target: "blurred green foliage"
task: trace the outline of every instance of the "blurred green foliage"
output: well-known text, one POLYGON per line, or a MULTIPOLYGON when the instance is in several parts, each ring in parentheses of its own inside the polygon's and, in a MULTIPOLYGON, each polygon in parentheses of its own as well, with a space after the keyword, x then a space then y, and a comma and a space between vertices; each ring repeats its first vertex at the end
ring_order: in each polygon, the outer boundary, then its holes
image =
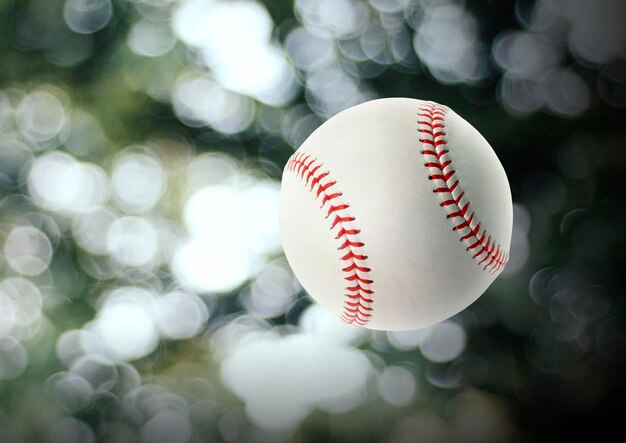
MULTIPOLYGON (((2 0, 0 6, 0 442, 199 441, 556 441, 574 429, 582 439, 618 429, 623 408, 624 290, 626 204, 621 191, 625 168, 626 70, 620 2, 602 1, 590 12, 582 0, 569 7, 555 1, 380 1, 221 1, 231 10, 207 27, 215 2, 159 0, 2 0), (315 127, 338 111, 368 99, 392 96, 416 97, 446 103, 476 127, 493 146, 508 174, 516 208, 510 267, 476 303, 453 319, 462 339, 437 342, 430 335, 347 332, 316 310, 290 273, 271 228, 276 191, 285 160, 315 127), (282 382, 268 375, 267 386, 276 390, 275 402, 262 406, 278 415, 303 407, 303 414, 292 423, 255 416, 254 394, 238 392, 241 374, 224 375, 226 361, 236 361, 239 340, 255 342, 268 334, 281 344, 293 337, 324 336, 324 332, 341 337, 337 348, 366 358, 364 382, 342 398, 281 409, 282 382), (243 223, 261 240, 252 253, 228 236, 243 223), (206 189, 239 199, 242 208, 231 213, 218 206, 220 196, 201 194, 206 189), (249 251, 249 263, 229 262, 229 246, 249 251), (193 231, 206 220, 216 223, 217 238, 193 231), (202 263, 223 263, 221 275, 205 276, 202 263), (437 360, 453 342, 461 349, 447 361, 437 360), (192 212, 192 199, 210 215, 192 212), (182 252, 187 246, 197 252, 188 259, 182 252)), ((310 377, 310 385, 322 391, 334 385, 310 377)), ((284 357, 279 346, 268 359, 284 357)))

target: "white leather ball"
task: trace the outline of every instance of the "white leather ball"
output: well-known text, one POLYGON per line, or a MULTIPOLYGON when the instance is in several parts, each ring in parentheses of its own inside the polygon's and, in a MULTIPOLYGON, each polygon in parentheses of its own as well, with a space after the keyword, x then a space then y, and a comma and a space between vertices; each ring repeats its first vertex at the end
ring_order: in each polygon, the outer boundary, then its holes
POLYGON ((404 330, 425 327, 446 319, 467 307, 483 293, 503 269, 508 259, 512 228, 512 199, 505 171, 491 147, 478 131, 448 107, 431 102, 405 98, 388 98, 368 102, 341 112, 320 126, 290 158, 283 172, 280 207, 280 229, 285 254, 295 274, 305 289, 315 300, 349 324, 380 330, 404 330))

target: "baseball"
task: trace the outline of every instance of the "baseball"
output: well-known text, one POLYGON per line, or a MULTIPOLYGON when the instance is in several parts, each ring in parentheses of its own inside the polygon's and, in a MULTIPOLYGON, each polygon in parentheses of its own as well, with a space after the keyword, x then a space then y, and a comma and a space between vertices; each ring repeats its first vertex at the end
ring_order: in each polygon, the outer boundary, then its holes
POLYGON ((315 130, 289 160, 283 172, 280 207, 280 229, 285 254, 296 276, 306 291, 320 304, 351 325, 379 330, 405 330, 426 327, 446 319, 466 308, 485 291, 504 268, 508 259, 512 228, 512 199, 506 174, 494 151, 478 131, 448 107, 433 102, 404 98, 386 98, 363 103, 337 114, 315 130))

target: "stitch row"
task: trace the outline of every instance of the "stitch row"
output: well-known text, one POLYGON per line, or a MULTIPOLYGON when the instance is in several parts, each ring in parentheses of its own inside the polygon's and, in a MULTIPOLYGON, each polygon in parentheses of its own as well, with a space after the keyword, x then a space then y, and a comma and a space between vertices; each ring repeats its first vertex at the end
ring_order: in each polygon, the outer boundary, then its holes
POLYGON ((323 164, 309 154, 302 152, 296 152, 290 159, 287 165, 288 170, 304 181, 305 186, 310 192, 314 192, 316 200, 322 197, 320 209, 328 208, 324 217, 332 220, 330 229, 337 232, 335 239, 341 242, 338 248, 343 254, 340 259, 344 264, 341 270, 345 273, 345 280, 349 282, 346 291, 343 312, 341 317, 344 322, 361 327, 368 323, 372 315, 374 301, 371 297, 374 293, 371 286, 374 282, 369 275, 371 269, 366 266, 367 255, 362 254, 365 244, 357 238, 360 230, 353 227, 354 217, 349 215, 347 211, 351 206, 343 202, 341 198, 343 194, 335 188, 337 181, 330 178, 330 171, 320 172, 323 164))
POLYGON ((423 148, 420 152, 425 160, 424 166, 430 171, 429 179, 435 183, 433 190, 439 197, 441 206, 446 210, 447 218, 452 220, 453 224, 452 230, 459 233, 460 239, 466 246, 466 251, 473 253, 472 258, 487 271, 494 273, 501 271, 507 263, 509 255, 487 232, 482 226, 475 213, 470 208, 470 202, 465 196, 465 192, 461 189, 459 180, 456 176, 447 146, 444 119, 448 108, 429 101, 422 106, 419 113, 418 124, 419 140, 423 148))

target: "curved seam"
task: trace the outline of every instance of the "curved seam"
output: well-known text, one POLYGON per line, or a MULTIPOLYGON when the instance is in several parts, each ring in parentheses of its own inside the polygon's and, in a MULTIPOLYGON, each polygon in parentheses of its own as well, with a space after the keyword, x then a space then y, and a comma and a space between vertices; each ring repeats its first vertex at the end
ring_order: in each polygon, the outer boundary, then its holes
POLYGON ((354 226, 355 218, 347 211, 351 206, 342 200, 342 193, 335 186, 337 182, 331 178, 330 171, 322 169, 323 163, 304 152, 296 152, 288 161, 286 169, 303 181, 306 189, 310 192, 315 193, 315 199, 322 199, 320 209, 328 208, 324 217, 331 220, 330 230, 336 232, 335 240, 339 240, 340 246, 336 249, 343 251, 340 259, 343 263, 341 270, 345 275, 344 279, 349 282, 346 291, 341 319, 345 322, 360 327, 365 326, 370 320, 373 314, 373 291, 372 286, 374 282, 370 275, 371 269, 365 265, 368 257, 364 253, 365 244, 357 236, 362 231, 354 226))
POLYGON ((429 171, 428 179, 434 182, 433 192, 438 195, 441 204, 453 225, 452 230, 457 232, 461 242, 465 244, 467 252, 471 254, 474 261, 486 271, 493 273, 501 272, 508 260, 510 254, 489 235, 486 228, 481 229, 482 223, 475 212, 471 210, 471 203, 453 167, 453 162, 449 151, 450 147, 447 143, 445 129, 445 118, 448 108, 433 102, 427 102, 420 108, 418 120, 419 141, 423 147, 420 151, 425 161, 424 165, 429 171))

